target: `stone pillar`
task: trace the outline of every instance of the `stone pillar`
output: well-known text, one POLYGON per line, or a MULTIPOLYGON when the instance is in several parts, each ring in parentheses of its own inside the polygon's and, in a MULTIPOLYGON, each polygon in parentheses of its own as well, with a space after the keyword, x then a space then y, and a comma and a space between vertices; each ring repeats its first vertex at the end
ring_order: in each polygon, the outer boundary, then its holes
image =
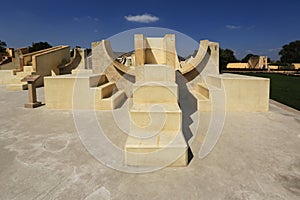
POLYGON ((21 80, 23 82, 27 82, 28 86, 28 96, 29 102, 25 104, 24 105, 25 108, 34 108, 38 107, 42 105, 40 101, 39 103, 37 100, 36 91, 36 82, 40 77, 40 75, 29 75, 27 76, 21 80))
POLYGON ((145 56, 146 44, 147 46, 146 41, 143 34, 135 34, 134 36, 134 40, 135 56, 135 66, 141 66, 145 64, 145 56))
POLYGON ((87 69, 87 58, 86 60, 87 56, 87 50, 83 48, 79 48, 77 49, 79 54, 80 54, 81 58, 81 60, 78 66, 79 69, 87 69))
POLYGON ((165 51, 165 55, 166 65, 171 66, 175 68, 176 68, 176 64, 175 63, 176 59, 178 59, 176 54, 175 39, 175 35, 173 34, 166 34, 164 37, 164 44, 163 50, 165 51))

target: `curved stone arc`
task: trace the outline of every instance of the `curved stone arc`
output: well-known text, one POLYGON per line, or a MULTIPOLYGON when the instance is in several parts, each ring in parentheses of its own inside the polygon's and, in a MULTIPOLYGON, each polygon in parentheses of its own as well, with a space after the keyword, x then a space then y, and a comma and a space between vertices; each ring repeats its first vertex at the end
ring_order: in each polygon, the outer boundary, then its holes
MULTIPOLYGON (((121 63, 120 63, 117 61, 116 60, 117 57, 113 51, 111 44, 109 40, 103 40, 98 43, 98 48, 100 47, 102 50, 102 57, 104 58, 104 62, 106 63, 110 63, 116 68, 120 71, 127 74, 134 76, 134 70, 132 70, 128 67, 127 67, 121 63)), ((109 65, 105 65, 103 66, 107 66, 109 65)))
POLYGON ((71 72, 72 70, 77 69, 82 59, 82 57, 79 52, 77 48, 75 48, 74 51, 74 56, 71 58, 70 62, 64 65, 62 65, 58 66, 60 73, 60 75, 65 74, 67 74, 71 72))
POLYGON ((103 40, 101 41, 92 43, 92 63, 93 73, 99 74, 103 73, 107 75, 108 80, 112 82, 116 82, 117 88, 125 91, 127 97, 132 95, 131 94, 131 86, 134 82, 134 78, 128 67, 128 71, 124 72, 127 67, 115 61, 116 57, 117 57, 113 51, 109 40, 103 40))
POLYGON ((201 40, 200 43, 198 51, 195 57, 192 57, 186 61, 180 63, 180 67, 179 71, 183 74, 185 74, 191 71, 200 64, 205 56, 206 53, 208 49, 209 43, 210 43, 209 40, 201 40))

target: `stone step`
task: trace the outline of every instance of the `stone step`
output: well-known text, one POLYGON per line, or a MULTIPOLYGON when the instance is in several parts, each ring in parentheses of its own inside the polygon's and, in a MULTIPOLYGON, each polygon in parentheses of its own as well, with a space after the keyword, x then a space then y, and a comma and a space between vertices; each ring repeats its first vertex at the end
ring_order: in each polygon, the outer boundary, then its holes
POLYGON ((76 69, 78 68, 74 69, 70 72, 73 74, 85 73, 86 74, 93 74, 92 70, 90 69, 76 69))
POLYGON ((182 114, 178 104, 161 104, 157 105, 147 104, 133 104, 130 110, 130 131, 135 133, 139 133, 143 134, 149 132, 154 133, 152 132, 171 131, 176 131, 181 130, 182 118, 182 114))
POLYGON ((204 96, 195 90, 191 91, 191 92, 195 97, 197 100, 197 108, 198 110, 203 112, 207 112, 211 111, 211 100, 208 98, 204 96))
POLYGON ((114 82, 106 82, 108 83, 104 83, 104 84, 94 88, 91 88, 95 90, 95 101, 99 101, 103 99, 104 98, 108 98, 112 96, 113 92, 117 92, 114 90, 117 90, 116 85, 114 82))
POLYGON ((6 84, 22 84, 24 83, 20 80, 23 78, 19 78, 15 76, 13 76, 8 80, 7 79, 6 84))
POLYGON ((211 85, 217 88, 221 88, 222 84, 222 80, 220 76, 221 75, 207 75, 205 79, 206 79, 207 84, 211 85))
POLYGON ((22 71, 20 72, 16 72, 16 76, 15 74, 16 78, 20 78, 21 79, 27 76, 27 75, 31 75, 31 72, 26 71, 22 71))
MULTIPOLYGON (((89 75, 89 87, 97 87, 103 84, 108 82, 107 78, 105 74, 91 74, 93 75, 89 75)), ((76 74, 79 76, 80 76, 80 73, 76 74)))
POLYGON ((28 87, 27 83, 21 83, 19 84, 7 84, 6 86, 6 90, 12 90, 10 91, 20 90, 24 90, 28 89, 28 87))
POLYGON ((210 92, 222 89, 218 87, 216 87, 213 85, 202 82, 198 83, 197 82, 197 87, 196 92, 200 93, 200 94, 209 99, 210 97, 210 92))
POLYGON ((170 67, 166 65, 154 64, 145 64, 147 65, 136 67, 135 73, 136 71, 136 81, 143 81, 147 82, 150 81, 157 82, 155 81, 171 82, 175 82, 175 70, 170 67))
POLYGON ((112 110, 116 108, 122 104, 126 99, 126 95, 124 91, 122 90, 120 90, 118 91, 110 97, 108 98, 104 98, 97 102, 95 101, 94 109, 97 110, 112 110))
POLYGON ((131 136, 128 137, 125 146, 125 164, 132 166, 153 166, 157 167, 174 166, 186 166, 188 163, 188 146, 183 135, 181 131, 175 132, 168 132, 163 134, 159 134, 153 137, 145 139, 131 136))
POLYGON ((178 87, 176 83, 168 82, 136 82, 133 87, 133 103, 136 104, 140 103, 142 104, 163 103, 177 103, 178 101, 178 87))
POLYGON ((23 66, 23 71, 28 73, 32 73, 34 70, 33 71, 33 66, 23 66))
POLYGON ((204 83, 202 82, 197 84, 197 88, 196 91, 205 97, 209 99, 209 89, 207 85, 204 83))

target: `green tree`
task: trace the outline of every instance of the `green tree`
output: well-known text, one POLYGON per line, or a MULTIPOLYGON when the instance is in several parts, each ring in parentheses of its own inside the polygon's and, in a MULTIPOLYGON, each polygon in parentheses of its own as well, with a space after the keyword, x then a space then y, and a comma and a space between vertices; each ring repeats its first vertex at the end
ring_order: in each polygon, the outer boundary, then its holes
POLYGON ((296 40, 298 41, 291 42, 288 44, 284 45, 279 53, 280 56, 281 54, 280 61, 283 63, 300 63, 300 40, 296 40))
POLYGON ((226 69, 227 64, 229 63, 233 63, 238 62, 238 60, 235 56, 233 51, 229 49, 225 49, 225 50, 221 48, 219 50, 219 60, 220 70, 225 69, 226 69))
POLYGON ((249 59, 252 57, 260 57, 257 55, 252 54, 248 54, 240 61, 243 63, 248 63, 249 59))
POLYGON ((33 52, 45 49, 50 48, 53 46, 51 45, 47 42, 42 42, 34 43, 33 41, 32 46, 29 47, 29 52, 33 52))
POLYGON ((6 42, 0 40, 0 52, 4 53, 5 51, 6 53, 6 45, 7 47, 6 42))

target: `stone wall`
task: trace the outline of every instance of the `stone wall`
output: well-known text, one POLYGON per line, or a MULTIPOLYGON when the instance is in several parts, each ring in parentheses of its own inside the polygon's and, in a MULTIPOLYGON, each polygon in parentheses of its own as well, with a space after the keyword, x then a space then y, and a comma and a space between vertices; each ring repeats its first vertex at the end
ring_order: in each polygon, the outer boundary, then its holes
POLYGON ((66 63, 70 62, 70 46, 60 46, 52 50, 33 55, 32 57, 32 61, 33 71, 37 74, 41 75, 41 78, 38 80, 37 85, 42 85, 43 83, 43 77, 46 76, 51 76, 51 70, 56 70, 57 67, 62 64, 66 64, 66 63))

